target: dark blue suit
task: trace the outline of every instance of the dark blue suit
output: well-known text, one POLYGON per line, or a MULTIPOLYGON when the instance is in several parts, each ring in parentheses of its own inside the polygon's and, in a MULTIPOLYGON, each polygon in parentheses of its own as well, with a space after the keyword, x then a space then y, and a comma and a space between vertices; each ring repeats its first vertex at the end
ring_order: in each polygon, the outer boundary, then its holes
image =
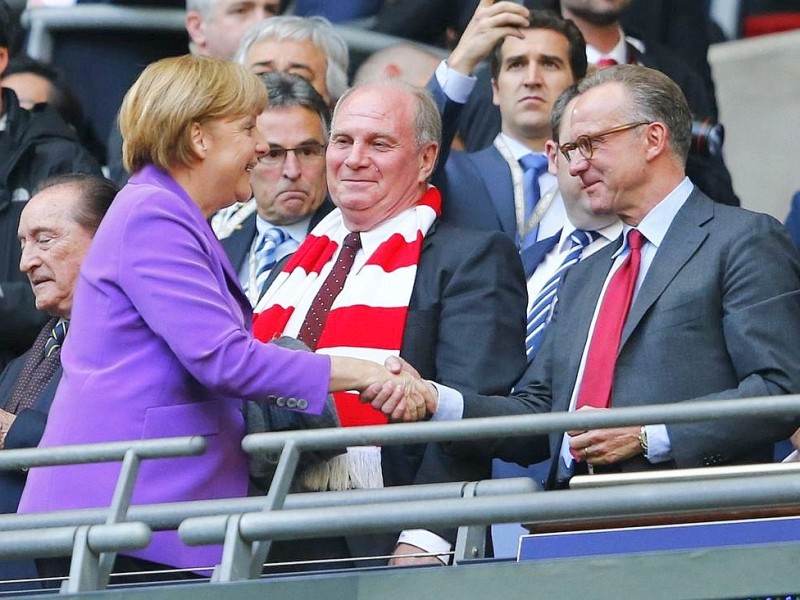
MULTIPOLYGON (((62 370, 60 366, 30 409, 20 411, 5 438, 5 449, 26 448, 33 448, 37 446, 43 433, 49 409, 62 374, 62 370)), ((0 513, 15 513, 27 478, 27 472, 19 470, 0 470, 0 513)), ((25 362, 31 350, 10 362, 0 375, 0 405, 5 405, 11 394, 25 362)), ((21 578, 34 578, 38 576, 33 561, 0 561, 0 581, 21 578)), ((0 592, 10 589, 24 589, 24 585, 11 588, 0 583, 0 592)))

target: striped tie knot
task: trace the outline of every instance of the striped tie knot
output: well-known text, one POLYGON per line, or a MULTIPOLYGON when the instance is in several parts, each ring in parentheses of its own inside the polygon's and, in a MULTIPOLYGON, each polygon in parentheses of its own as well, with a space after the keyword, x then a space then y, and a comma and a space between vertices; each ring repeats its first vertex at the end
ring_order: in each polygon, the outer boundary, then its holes
POLYGON ((62 318, 60 318, 53 327, 50 332, 49 336, 45 342, 44 353, 45 357, 49 357, 62 347, 69 325, 69 320, 62 318))
POLYGON ((543 340, 545 328, 551 317, 555 304, 559 284, 565 272, 580 260, 584 248, 593 242, 600 235, 594 231, 575 230, 570 236, 571 245, 569 250, 556 271, 551 276, 542 288, 528 311, 526 335, 526 350, 529 362, 533 359, 540 348, 543 340))

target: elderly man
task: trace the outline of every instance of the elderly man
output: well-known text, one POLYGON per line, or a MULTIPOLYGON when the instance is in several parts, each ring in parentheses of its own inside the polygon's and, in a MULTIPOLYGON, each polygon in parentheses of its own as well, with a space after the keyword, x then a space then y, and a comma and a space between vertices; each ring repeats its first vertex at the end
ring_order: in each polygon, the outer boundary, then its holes
MULTIPOLYGON (((51 316, 28 352, 11 362, 0 375, 0 448, 35 448, 43 433, 48 411, 61 376, 60 348, 68 329, 74 289, 80 266, 98 226, 118 189, 112 183, 97 176, 74 174, 58 176, 45 181, 25 206, 21 214, 18 232, 22 253, 19 267, 27 276, 36 299, 36 307, 51 316)), ((26 479, 26 471, 0 471, 0 513, 15 513, 26 479)), ((0 579, 8 579, 18 576, 37 576, 34 569, 21 570, 21 563, 0 562, 0 579)))
MULTIPOLYGON (((571 112, 570 141, 560 143, 561 154, 570 162, 570 173, 581 178, 594 210, 612 210, 624 221, 624 237, 573 267, 562 282, 556 311, 538 355, 509 398, 463 394, 463 417, 649 405, 699 400, 730 399, 798 393, 800 385, 800 261, 784 228, 772 217, 714 203, 685 176, 684 165, 690 142, 691 114, 680 88, 661 72, 634 65, 622 65, 598 71, 579 84, 580 93, 571 112)), ((791 435, 797 419, 764 415, 758 419, 736 419, 569 432, 565 435, 501 440, 472 448, 527 465, 550 454, 555 457, 550 486, 562 487, 574 471, 627 471, 772 461, 772 444, 791 435)), ((438 409, 460 407, 461 395, 441 389, 438 409)))
MULTIPOLYGON (((439 222, 440 194, 428 184, 439 150, 440 121, 435 104, 426 92, 394 80, 354 87, 337 103, 326 159, 329 191, 337 208, 318 225, 276 277, 259 304, 253 331, 263 340, 280 333, 297 337, 319 352, 366 357, 378 361, 397 353, 419 367, 424 376, 479 393, 489 389, 508 390, 525 366, 523 346, 524 279, 517 253, 509 238, 498 232, 465 231, 439 222)), ((415 472, 423 460, 432 467, 426 482, 488 478, 490 461, 460 460, 445 455, 436 444, 423 447, 354 448, 330 466, 330 479, 315 479, 313 489, 372 487, 420 482, 415 472)), ((335 395, 336 406, 343 426, 377 424, 386 421, 352 395, 335 395)), ((397 538, 371 537, 367 540, 348 537, 340 552, 351 557, 391 553, 397 538)), ((426 532, 410 533, 417 546, 439 553, 448 551, 451 543, 426 532)), ((300 554, 306 557, 320 545, 303 543, 300 554)))
POLYGON ((258 117, 257 126, 269 146, 269 151, 260 158, 250 177, 254 198, 235 213, 217 232, 230 259, 237 271, 243 288, 254 306, 273 265, 285 256, 295 251, 307 234, 333 207, 327 197, 324 153, 328 135, 329 113, 328 106, 305 78, 288 73, 274 72, 263 76, 269 95, 269 108, 258 117))
POLYGON ((264 22, 248 31, 241 41, 235 60, 259 74, 274 71, 283 71, 301 75, 309 81, 329 105, 333 106, 347 88, 349 61, 349 52, 346 42, 328 21, 321 17, 281 16, 264 22))
POLYGON ((187 0, 186 7, 185 27, 191 39, 190 48, 192 53, 202 55, 228 59, 232 59, 245 32, 259 22, 279 14, 283 8, 281 0, 187 0))

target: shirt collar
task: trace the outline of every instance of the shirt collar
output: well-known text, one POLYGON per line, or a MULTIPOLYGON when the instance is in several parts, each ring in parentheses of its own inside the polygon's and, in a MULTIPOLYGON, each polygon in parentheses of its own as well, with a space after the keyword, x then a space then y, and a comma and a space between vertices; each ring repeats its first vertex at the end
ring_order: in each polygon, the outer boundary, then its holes
POLYGON ((504 133, 500 134, 510 151, 514 159, 518 161, 524 156, 531 153, 538 154, 545 156, 544 152, 537 152, 528 147, 504 133))
MULTIPOLYGON (((623 223, 619 220, 617 220, 605 227, 595 230, 599 234, 609 242, 613 241, 619 237, 623 229, 623 223)), ((569 243, 569 239, 573 232, 578 229, 566 218, 559 242, 559 248, 563 251, 568 249, 565 245, 569 243)))
POLYGON ((278 227, 281 229, 294 240, 300 243, 305 239, 310 222, 310 216, 295 223, 287 225, 275 225, 256 215, 256 220, 257 238, 269 229, 273 227, 278 227))
MULTIPOLYGON (((684 177, 680 184, 652 209, 648 213, 636 227, 655 248, 659 248, 673 220, 694 189, 694 186, 688 177, 684 177)), ((634 227, 624 224, 623 231, 625 236, 621 248, 615 253, 615 257, 627 249, 627 233, 634 227)))
POLYGON ((645 49, 643 42, 630 36, 625 36, 621 28, 619 29, 620 37, 618 43, 607 53, 603 53, 593 46, 587 45, 586 48, 587 61, 591 64, 596 64, 601 58, 609 58, 615 60, 620 64, 627 64, 629 59, 628 52, 628 44, 634 46, 638 51, 643 53, 645 49))

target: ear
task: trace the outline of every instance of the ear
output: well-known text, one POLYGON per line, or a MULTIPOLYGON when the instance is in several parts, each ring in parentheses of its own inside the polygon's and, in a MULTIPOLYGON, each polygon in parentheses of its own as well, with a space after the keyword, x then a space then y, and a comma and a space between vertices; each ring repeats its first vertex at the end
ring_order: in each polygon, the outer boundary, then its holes
POLYGON ((499 106, 498 91, 497 83, 495 78, 491 78, 491 83, 493 95, 492 97, 492 101, 495 106, 499 106))
POLYGON ((205 22, 199 12, 195 11, 187 11, 185 19, 185 27, 190 37, 193 44, 200 49, 206 48, 205 22))
POLYGON ((548 170, 550 174, 557 175, 558 148, 558 144, 553 140, 547 140, 545 144, 545 153, 548 159, 548 170))
POLYGON ((666 153, 669 153, 669 132, 664 124, 656 121, 647 126, 647 130, 645 134, 645 140, 646 152, 645 159, 649 162, 666 153))
POLYGON ((424 147, 420 153, 420 182, 427 182, 432 175, 439 152, 439 144, 435 142, 430 142, 424 147))
POLYGON ((193 121, 190 131, 190 146, 193 152, 198 159, 201 160, 205 159, 207 154, 206 132, 201 124, 193 121))

